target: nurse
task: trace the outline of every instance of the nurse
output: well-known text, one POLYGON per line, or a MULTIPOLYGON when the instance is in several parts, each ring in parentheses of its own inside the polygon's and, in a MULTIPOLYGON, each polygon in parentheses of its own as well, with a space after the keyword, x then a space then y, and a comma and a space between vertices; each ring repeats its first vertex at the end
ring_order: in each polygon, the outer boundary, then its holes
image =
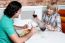
POLYGON ((1 20, 0 21, 0 43, 24 43, 26 41, 34 34, 35 30, 32 28, 30 33, 23 37, 18 37, 18 34, 17 36, 16 32, 14 28, 13 21, 14 18, 17 18, 20 13, 21 10, 20 10, 22 6, 19 2, 15 1, 11 1, 13 2, 10 2, 6 8, 3 13, 4 14, 1 20))

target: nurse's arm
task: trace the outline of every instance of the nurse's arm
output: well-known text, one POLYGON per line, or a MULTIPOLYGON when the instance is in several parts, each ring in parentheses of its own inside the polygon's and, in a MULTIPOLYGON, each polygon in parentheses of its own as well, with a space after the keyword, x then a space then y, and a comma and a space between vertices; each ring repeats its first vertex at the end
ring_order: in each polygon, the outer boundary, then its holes
POLYGON ((23 43, 29 39, 33 34, 35 31, 33 28, 30 33, 25 36, 21 37, 17 37, 19 36, 16 34, 12 34, 14 35, 10 36, 11 40, 15 43, 23 43))

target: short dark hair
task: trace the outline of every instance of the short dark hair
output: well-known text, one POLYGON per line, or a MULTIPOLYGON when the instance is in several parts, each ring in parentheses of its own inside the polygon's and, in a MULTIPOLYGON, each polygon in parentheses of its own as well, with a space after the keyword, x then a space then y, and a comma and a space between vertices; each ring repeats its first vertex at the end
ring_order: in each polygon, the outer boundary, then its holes
POLYGON ((18 10, 21 9, 22 6, 21 3, 20 3, 16 1, 11 1, 13 2, 10 2, 4 11, 4 15, 5 15, 10 18, 14 16, 15 14, 15 12, 16 14, 18 10))

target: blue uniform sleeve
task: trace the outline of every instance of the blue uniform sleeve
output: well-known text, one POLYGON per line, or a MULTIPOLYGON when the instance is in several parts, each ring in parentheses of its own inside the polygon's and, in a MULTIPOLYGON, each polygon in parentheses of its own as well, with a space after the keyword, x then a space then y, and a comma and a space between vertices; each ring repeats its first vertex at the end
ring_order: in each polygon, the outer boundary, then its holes
POLYGON ((4 29, 3 27, 4 31, 9 35, 7 36, 11 36, 16 33, 14 27, 13 23, 12 23, 8 21, 6 23, 6 20, 3 24, 4 29))

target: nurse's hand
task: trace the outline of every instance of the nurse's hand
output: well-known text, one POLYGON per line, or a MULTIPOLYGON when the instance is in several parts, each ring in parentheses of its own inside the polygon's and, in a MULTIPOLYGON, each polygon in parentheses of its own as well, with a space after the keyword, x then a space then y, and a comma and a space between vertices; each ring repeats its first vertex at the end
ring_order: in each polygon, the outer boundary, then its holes
POLYGON ((32 28, 31 31, 31 33, 35 34, 36 33, 36 29, 34 28, 32 28))
POLYGON ((25 25, 21 27, 24 29, 28 28, 28 25, 26 23, 25 25))
POLYGON ((23 29, 24 33, 24 35, 22 36, 24 36, 30 33, 32 34, 36 33, 36 32, 35 28, 30 28, 32 29, 25 28, 27 29, 23 29))

